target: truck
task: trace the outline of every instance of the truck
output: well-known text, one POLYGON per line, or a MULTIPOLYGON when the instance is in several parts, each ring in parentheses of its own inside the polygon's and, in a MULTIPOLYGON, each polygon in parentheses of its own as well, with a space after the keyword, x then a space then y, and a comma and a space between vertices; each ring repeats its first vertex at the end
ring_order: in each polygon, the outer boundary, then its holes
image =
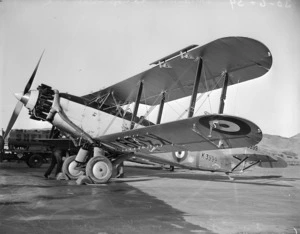
POLYGON ((54 146, 39 140, 42 139, 49 139, 50 134, 51 130, 49 129, 12 129, 5 141, 1 135, 0 137, 0 163, 4 160, 11 161, 16 160, 20 161, 21 160, 25 161, 30 168, 36 168, 40 167, 43 163, 47 162, 47 159, 51 157, 53 147, 54 146))

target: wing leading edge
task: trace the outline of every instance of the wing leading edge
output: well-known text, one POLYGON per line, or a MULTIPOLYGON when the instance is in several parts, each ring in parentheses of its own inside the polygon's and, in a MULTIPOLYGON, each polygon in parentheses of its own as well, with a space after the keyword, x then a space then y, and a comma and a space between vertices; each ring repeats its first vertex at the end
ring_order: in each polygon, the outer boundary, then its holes
POLYGON ((105 105, 112 106, 117 104, 122 105, 134 102, 138 93, 139 82, 143 82, 143 88, 140 103, 148 105, 158 105, 163 92, 165 95, 165 102, 166 102, 192 95, 192 92, 199 60, 202 59, 202 67, 198 92, 202 93, 222 87, 223 83, 221 79, 224 72, 227 72, 229 79, 228 86, 257 78, 268 72, 272 64, 272 56, 268 48, 260 42, 256 40, 244 37, 226 37, 211 42, 205 45, 197 47, 193 46, 187 47, 180 51, 177 55, 173 54, 153 63, 155 66, 143 72, 102 90, 82 97, 90 103, 96 102, 105 97, 105 105))

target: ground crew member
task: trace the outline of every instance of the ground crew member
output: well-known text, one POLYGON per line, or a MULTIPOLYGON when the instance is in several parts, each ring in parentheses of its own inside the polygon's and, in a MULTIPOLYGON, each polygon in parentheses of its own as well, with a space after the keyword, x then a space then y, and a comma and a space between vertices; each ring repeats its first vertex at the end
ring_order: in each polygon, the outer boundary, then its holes
POLYGON ((63 152, 62 150, 58 148, 54 148, 52 155, 52 159, 49 167, 46 172, 45 171, 44 177, 48 179, 51 173, 55 166, 56 164, 56 170, 55 177, 61 172, 62 168, 63 161, 62 160, 63 152))

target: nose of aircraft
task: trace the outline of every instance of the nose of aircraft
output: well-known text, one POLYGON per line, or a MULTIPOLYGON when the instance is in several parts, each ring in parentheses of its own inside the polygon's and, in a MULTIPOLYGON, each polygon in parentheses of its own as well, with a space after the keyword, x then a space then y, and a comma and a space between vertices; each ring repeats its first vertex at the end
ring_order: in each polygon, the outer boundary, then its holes
POLYGON ((16 98, 22 103, 23 103, 26 108, 30 110, 33 110, 37 102, 39 95, 39 91, 37 90, 31 90, 29 91, 23 95, 23 93, 15 93, 16 98))
POLYGON ((23 93, 19 93, 15 94, 16 98, 20 101, 17 103, 10 119, 3 138, 5 139, 8 135, 18 117, 21 110, 23 106, 23 104, 30 110, 34 108, 34 107, 31 103, 31 100, 29 99, 33 99, 34 96, 36 100, 32 101, 32 103, 36 104, 35 103, 37 100, 38 96, 38 92, 37 91, 37 95, 32 95, 32 93, 29 94, 31 95, 27 95, 28 91, 29 91, 34 80, 36 74, 42 57, 44 52, 43 52, 37 64, 37 65, 30 78, 26 85, 24 90, 23 93))
POLYGON ((26 106, 27 102, 28 104, 29 96, 30 96, 29 93, 27 93, 23 95, 23 93, 19 92, 21 93, 15 93, 15 97, 20 101, 26 106))

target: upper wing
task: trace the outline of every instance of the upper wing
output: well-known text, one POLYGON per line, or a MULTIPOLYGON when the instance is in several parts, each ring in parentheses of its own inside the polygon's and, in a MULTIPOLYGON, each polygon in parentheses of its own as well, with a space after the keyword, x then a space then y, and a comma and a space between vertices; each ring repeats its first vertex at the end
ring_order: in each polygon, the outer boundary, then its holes
POLYGON ((190 151, 211 150, 223 148, 235 148, 244 147, 257 144, 262 138, 262 134, 258 126, 248 120, 228 115, 206 115, 202 116, 156 125, 103 136, 99 137, 99 140, 104 144, 118 151, 127 152, 156 153, 179 151, 190 151))
POLYGON ((150 69, 100 91, 88 95, 82 96, 91 104, 96 103, 102 100, 106 105, 110 106, 118 104, 127 104, 135 101, 137 95, 140 82, 143 82, 143 88, 140 103, 148 105, 158 105, 161 98, 157 98, 165 91, 165 102, 170 101, 191 95, 195 79, 199 58, 202 58, 203 62, 198 92, 205 92, 222 87, 223 83, 220 79, 222 73, 227 71, 229 78, 228 85, 232 85, 262 76, 269 70, 272 64, 272 57, 267 47, 258 41, 244 37, 226 37, 211 42, 201 47, 190 46, 157 61, 153 63, 155 66, 150 69))

